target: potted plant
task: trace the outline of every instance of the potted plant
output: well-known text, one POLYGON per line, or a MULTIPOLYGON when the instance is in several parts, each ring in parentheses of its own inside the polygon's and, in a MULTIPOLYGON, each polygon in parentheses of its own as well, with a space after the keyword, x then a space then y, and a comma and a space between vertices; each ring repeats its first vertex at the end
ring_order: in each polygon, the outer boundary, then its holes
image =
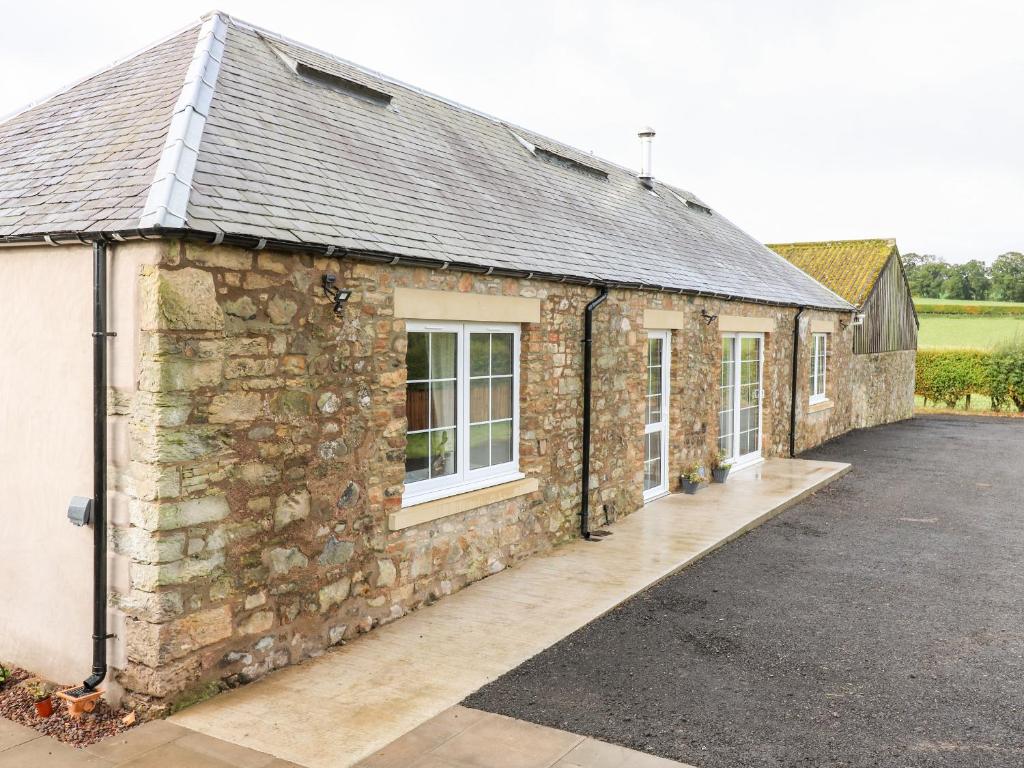
POLYGON ((711 469, 712 478, 714 483, 725 483, 732 465, 727 459, 727 455, 719 450, 712 460, 711 469))
POLYGON ((0 688, 4 685, 10 677, 10 671, 0 663, 0 688))
POLYGON ((704 468, 696 465, 687 465, 680 476, 680 481, 683 491, 688 494, 695 494, 700 487, 704 477, 704 468))
POLYGON ((38 678, 34 678, 25 682, 24 686, 26 690, 32 698, 35 704, 36 713, 40 717, 46 718, 52 715, 53 709, 52 695, 54 690, 54 686, 38 678))

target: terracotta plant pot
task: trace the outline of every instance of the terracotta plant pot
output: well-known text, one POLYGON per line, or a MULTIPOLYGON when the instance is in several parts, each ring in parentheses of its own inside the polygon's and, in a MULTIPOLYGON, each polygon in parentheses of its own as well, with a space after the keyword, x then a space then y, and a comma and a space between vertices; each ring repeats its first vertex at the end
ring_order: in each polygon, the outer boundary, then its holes
POLYGON ((683 492, 689 494, 695 494, 701 486, 700 482, 695 483, 681 476, 680 481, 683 492))
POLYGON ((51 716, 53 712, 53 705, 52 698, 48 697, 45 699, 35 702, 35 707, 38 717, 47 718, 51 716))
POLYGON ((712 478, 715 483, 725 483, 731 467, 719 467, 712 469, 712 478))

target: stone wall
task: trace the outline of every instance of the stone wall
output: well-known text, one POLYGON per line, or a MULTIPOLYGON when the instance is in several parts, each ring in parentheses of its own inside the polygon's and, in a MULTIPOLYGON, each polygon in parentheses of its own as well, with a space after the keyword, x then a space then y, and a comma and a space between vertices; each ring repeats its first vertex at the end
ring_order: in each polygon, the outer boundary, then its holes
POLYGON ((806 310, 801 317, 800 344, 801 349, 798 359, 797 385, 798 393, 796 450, 798 454, 859 426, 854 417, 854 400, 856 383, 850 374, 853 358, 858 357, 852 353, 853 326, 842 327, 837 320, 848 320, 848 315, 828 317, 827 313, 806 310), (826 373, 826 403, 816 406, 810 406, 811 323, 823 320, 835 321, 835 330, 828 338, 826 373))
POLYGON ((868 427, 911 418, 914 412, 914 388, 916 357, 916 350, 854 355, 851 362, 851 376, 853 396, 853 427, 868 427))
MULTIPOLYGON (((137 706, 158 711, 261 676, 272 669, 301 660, 577 535, 580 503, 583 309, 596 290, 579 286, 167 242, 157 264, 142 268, 138 378, 135 391, 117 393, 131 414, 131 463, 121 485, 132 501, 128 524, 114 530, 114 548, 130 562, 130 579, 114 597, 126 616, 127 662, 117 675, 137 706), (387 530, 387 514, 400 508, 404 486, 406 323, 394 315, 393 291, 397 286, 541 298, 541 322, 522 325, 520 469, 540 482, 540 491, 395 532, 387 530), (335 317, 319 285, 323 272, 334 272, 352 293, 343 317, 335 317)), ((687 325, 673 332, 670 478, 687 462, 706 462, 716 444, 720 339, 716 324, 706 325, 700 311, 774 318, 778 329, 766 338, 764 454, 787 455, 793 310, 649 292, 615 290, 595 314, 592 488, 593 521, 596 527, 642 506, 642 416, 646 383, 644 309, 683 311, 687 325)), ((803 445, 848 429, 851 414, 849 390, 837 383, 833 410, 806 416, 803 445)), ((836 353, 836 365, 849 365, 845 353, 836 353)))

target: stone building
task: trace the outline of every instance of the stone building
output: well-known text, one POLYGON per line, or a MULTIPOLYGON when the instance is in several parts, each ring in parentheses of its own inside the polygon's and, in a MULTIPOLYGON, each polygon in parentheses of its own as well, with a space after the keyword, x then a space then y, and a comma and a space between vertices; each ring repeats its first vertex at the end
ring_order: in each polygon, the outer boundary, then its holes
POLYGON ((693 194, 653 178, 648 158, 641 175, 221 14, 216 14, 8 119, 0 128, 0 282, 7 325, 0 339, 0 494, 5 506, 0 562, 6 609, 0 615, 0 656, 61 680, 77 679, 97 665, 107 691, 157 713, 310 656, 580 534, 584 497, 594 524, 604 525, 677 488, 679 472, 723 450, 739 467, 804 449, 864 422, 855 411, 853 306, 753 239, 693 194), (92 526, 70 526, 64 512, 72 496, 92 498, 92 526), (94 548, 107 569, 97 606, 92 601, 94 548), (586 456, 583 423, 589 408, 591 442, 586 456), (114 636, 89 646, 91 632, 114 636))
POLYGON ((899 251, 894 239, 857 240, 774 244, 768 246, 856 307, 858 312, 853 329, 853 354, 850 372, 854 384, 852 426, 863 427, 911 418, 913 414, 916 356, 919 321, 899 251))

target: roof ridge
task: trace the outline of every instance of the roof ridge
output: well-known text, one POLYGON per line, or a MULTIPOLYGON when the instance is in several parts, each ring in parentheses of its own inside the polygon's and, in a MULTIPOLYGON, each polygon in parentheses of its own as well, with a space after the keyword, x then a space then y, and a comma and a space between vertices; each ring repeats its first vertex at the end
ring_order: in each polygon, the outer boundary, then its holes
POLYGON ((200 26, 202 18, 181 27, 149 44, 113 61, 108 64, 49 93, 10 112, 0 116, 0 125, 44 104, 78 86, 152 50, 191 29, 200 26))
POLYGON ((878 237, 876 238, 866 238, 838 239, 815 241, 799 241, 767 243, 765 245, 770 248, 777 246, 779 247, 818 246, 848 244, 879 243, 883 243, 891 247, 895 247, 897 239, 888 237, 878 237))
POLYGON ((226 40, 227 25, 219 12, 214 11, 203 18, 193 56, 185 75, 181 92, 171 115, 168 132, 140 219, 140 227, 180 227, 185 225, 194 172, 198 158, 200 144, 220 68, 226 40))

